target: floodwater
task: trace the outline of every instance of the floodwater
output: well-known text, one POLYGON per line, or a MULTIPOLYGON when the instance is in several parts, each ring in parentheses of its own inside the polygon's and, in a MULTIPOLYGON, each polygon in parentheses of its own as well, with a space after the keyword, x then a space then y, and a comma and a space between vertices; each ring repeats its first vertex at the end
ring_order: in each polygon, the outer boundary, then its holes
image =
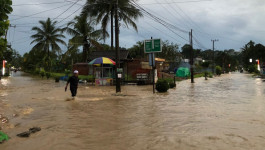
POLYGON ((8 123, 0 123, 2 130, 10 136, 10 140, 0 145, 0 150, 73 150, 144 150, 148 149, 153 150, 229 150, 263 150, 265 146, 265 82, 261 79, 253 78, 249 75, 236 73, 224 75, 207 80, 201 79, 195 79, 196 84, 192 84, 188 81, 184 81, 177 83, 176 89, 170 89, 168 93, 164 94, 152 94, 152 86, 122 86, 123 93, 119 95, 115 95, 115 87, 100 87, 79 85, 78 96, 75 100, 70 100, 70 91, 64 92, 65 82, 56 83, 52 80, 40 79, 35 77, 31 77, 19 72, 17 72, 7 79, 0 80, 0 113, 9 119, 8 123), (43 128, 41 131, 33 134, 28 138, 20 138, 15 135, 25 131, 34 126, 43 128))

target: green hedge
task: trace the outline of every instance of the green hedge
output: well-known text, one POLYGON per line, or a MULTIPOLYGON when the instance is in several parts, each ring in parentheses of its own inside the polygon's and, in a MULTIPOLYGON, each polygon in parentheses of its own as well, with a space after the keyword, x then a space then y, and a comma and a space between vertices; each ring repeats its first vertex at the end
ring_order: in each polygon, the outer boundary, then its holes
POLYGON ((88 82, 94 82, 95 80, 94 76, 92 75, 86 75, 88 76, 83 75, 79 75, 78 78, 81 80, 86 80, 88 82))
POLYGON ((169 84, 166 79, 159 79, 156 84, 156 90, 159 92, 167 92, 169 88, 169 84))
POLYGON ((216 68, 216 75, 221 75, 222 71, 222 68, 220 66, 216 66, 215 70, 216 68))

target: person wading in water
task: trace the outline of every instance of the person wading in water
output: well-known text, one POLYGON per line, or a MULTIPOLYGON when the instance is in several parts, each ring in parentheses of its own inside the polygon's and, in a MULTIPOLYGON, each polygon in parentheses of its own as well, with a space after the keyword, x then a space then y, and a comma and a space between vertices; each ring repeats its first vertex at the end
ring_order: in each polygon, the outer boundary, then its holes
POLYGON ((78 76, 78 72, 76 69, 74 72, 74 75, 69 78, 66 85, 65 90, 66 92, 67 90, 68 85, 70 82, 70 89, 72 96, 73 100, 74 99, 77 93, 78 83, 79 81, 78 76))

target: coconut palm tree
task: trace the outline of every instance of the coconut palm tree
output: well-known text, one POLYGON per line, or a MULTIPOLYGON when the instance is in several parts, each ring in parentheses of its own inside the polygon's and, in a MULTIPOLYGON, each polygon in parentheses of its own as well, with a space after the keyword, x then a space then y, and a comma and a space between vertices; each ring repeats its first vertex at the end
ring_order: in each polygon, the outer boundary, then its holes
POLYGON ((61 53, 61 49, 59 45, 60 44, 66 45, 66 44, 62 39, 66 37, 63 35, 63 31, 61 28, 57 27, 56 26, 57 21, 51 21, 49 17, 46 21, 41 20, 41 21, 38 22, 41 24, 41 28, 36 26, 31 29, 34 31, 36 31, 36 34, 35 34, 30 37, 34 40, 31 43, 31 44, 36 43, 34 47, 31 49, 38 49, 43 50, 46 54, 47 52, 48 57, 50 57, 50 52, 51 50, 54 54, 59 53, 57 54, 61 53))
POLYGON ((96 41, 102 40, 104 36, 103 36, 104 34, 107 38, 109 36, 107 32, 101 29, 97 30, 93 27, 95 24, 95 20, 92 19, 86 15, 81 15, 75 17, 74 21, 68 23, 68 27, 66 29, 67 33, 73 36, 69 41, 69 45, 75 48, 77 48, 81 46, 83 46, 83 55, 82 53, 83 58, 83 62, 87 62, 88 55, 90 51, 90 47, 93 46, 97 47, 98 49, 100 46, 100 44, 96 41))
MULTIPOLYGON (((114 36, 113 30, 113 26, 114 28, 113 22, 115 6, 117 1, 115 0, 87 0, 87 2, 83 8, 82 14, 83 12, 83 14, 87 13, 96 18, 97 23, 101 23, 102 28, 105 32, 107 29, 107 27, 110 21, 111 31, 111 50, 113 50, 113 34, 114 36)), ((118 5, 118 16, 121 21, 128 27, 128 25, 131 25, 137 32, 137 24, 133 21, 138 19, 138 18, 143 16, 139 9, 130 3, 131 0, 119 0, 118 5)))
POLYGON ((50 50, 55 56, 57 52, 58 56, 61 52, 61 49, 59 45, 59 44, 66 45, 66 44, 62 39, 66 37, 63 35, 63 31, 61 28, 57 27, 56 26, 56 21, 53 22, 49 17, 46 21, 41 20, 39 22, 41 26, 40 27, 36 26, 31 29, 36 32, 35 34, 30 37, 34 40, 30 44, 37 43, 33 46, 32 50, 36 49, 39 51, 43 51, 45 54, 42 60, 48 63, 48 69, 50 70, 51 59, 50 56, 50 50))

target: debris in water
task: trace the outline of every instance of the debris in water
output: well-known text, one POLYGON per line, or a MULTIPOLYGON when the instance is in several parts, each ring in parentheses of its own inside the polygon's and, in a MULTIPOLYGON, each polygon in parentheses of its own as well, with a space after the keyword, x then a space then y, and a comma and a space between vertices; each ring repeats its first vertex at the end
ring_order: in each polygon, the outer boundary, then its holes
POLYGON ((23 132, 19 134, 17 134, 17 136, 22 137, 29 137, 30 136, 30 132, 28 131, 24 132, 23 132))
POLYGON ((40 127, 32 127, 34 128, 30 128, 29 131, 26 131, 19 134, 17 134, 17 136, 22 137, 29 137, 31 133, 35 133, 42 130, 41 129, 40 127))
POLYGON ((32 127, 34 128, 30 128, 29 131, 29 132, 34 133, 42 130, 41 129, 40 127, 32 127))
POLYGON ((2 117, 1 119, 2 123, 8 123, 8 119, 6 117, 2 117))

